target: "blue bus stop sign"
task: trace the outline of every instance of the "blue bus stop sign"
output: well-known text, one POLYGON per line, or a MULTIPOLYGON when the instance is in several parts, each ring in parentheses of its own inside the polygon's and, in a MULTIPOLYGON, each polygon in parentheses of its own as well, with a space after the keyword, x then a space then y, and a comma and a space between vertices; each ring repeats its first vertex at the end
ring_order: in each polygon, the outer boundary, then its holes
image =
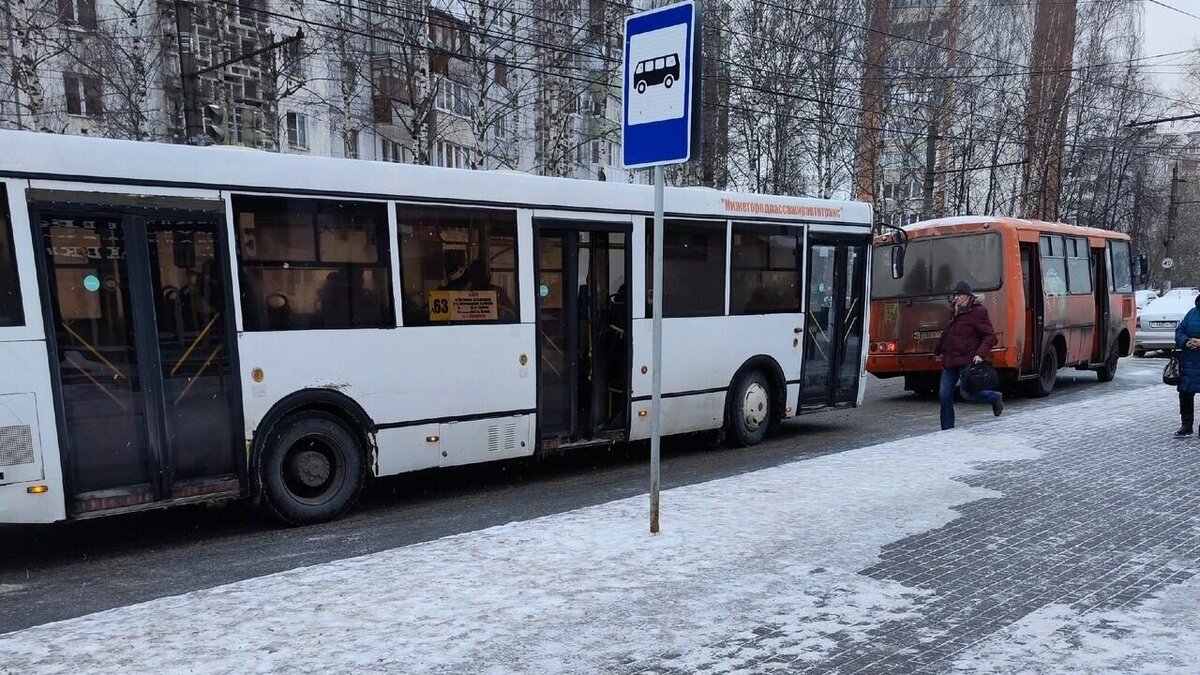
POLYGON ((625 25, 623 123, 623 166, 630 169, 687 162, 690 158, 694 130, 693 118, 698 88, 695 59, 697 14, 694 1, 686 1, 626 17, 625 25))

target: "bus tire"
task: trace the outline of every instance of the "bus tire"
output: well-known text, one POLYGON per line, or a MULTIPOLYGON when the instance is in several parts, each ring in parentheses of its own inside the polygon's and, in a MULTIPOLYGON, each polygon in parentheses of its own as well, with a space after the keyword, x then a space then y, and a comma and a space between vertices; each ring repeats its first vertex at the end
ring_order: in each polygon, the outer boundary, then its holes
POLYGON ((362 448, 354 433, 336 416, 324 412, 310 411, 288 417, 277 425, 260 458, 259 475, 267 507, 280 519, 291 525, 306 525, 334 520, 350 509, 356 501, 364 484, 366 468, 362 448))
POLYGON ((1028 392, 1031 397, 1042 398, 1049 396, 1056 384, 1058 365, 1057 351, 1052 345, 1047 347, 1042 359, 1038 377, 1028 383, 1028 392))
POLYGON ((1099 382, 1104 383, 1111 382, 1115 377, 1119 360, 1119 355, 1118 350, 1114 349, 1104 364, 1096 369, 1099 382))
POLYGON ((731 388, 727 404, 725 440, 731 447, 748 447, 761 442, 774 424, 775 408, 772 398, 771 387, 768 377, 760 369, 751 369, 744 373, 731 388))
POLYGON ((665 88, 670 89, 674 83, 674 79, 672 75, 667 75, 664 79, 663 83, 665 88))

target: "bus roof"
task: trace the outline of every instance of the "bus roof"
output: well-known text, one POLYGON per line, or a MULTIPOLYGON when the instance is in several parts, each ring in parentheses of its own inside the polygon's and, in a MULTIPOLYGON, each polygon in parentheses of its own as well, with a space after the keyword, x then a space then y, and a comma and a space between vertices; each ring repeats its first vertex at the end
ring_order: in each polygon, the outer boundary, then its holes
POLYGON ((919 221, 903 228, 910 236, 920 237, 962 233, 972 231, 983 225, 988 225, 992 228, 1019 231, 1035 231, 1043 233, 1054 233, 1069 236, 1086 236, 1129 240, 1128 234, 1109 230, 1036 220, 989 216, 974 216, 969 215, 919 221))
MULTIPOLYGON (((9 177, 123 185, 150 185, 181 188, 213 189, 386 199, 417 199, 514 207, 519 206, 625 213, 650 213, 653 208, 653 186, 615 183, 371 161, 316 157, 270 152, 225 152, 212 148, 28 132, 0 131, 0 178, 9 177)), ((665 195, 666 210, 669 214, 751 220, 801 221, 871 227, 873 210, 867 203, 675 188, 667 188, 665 195)))

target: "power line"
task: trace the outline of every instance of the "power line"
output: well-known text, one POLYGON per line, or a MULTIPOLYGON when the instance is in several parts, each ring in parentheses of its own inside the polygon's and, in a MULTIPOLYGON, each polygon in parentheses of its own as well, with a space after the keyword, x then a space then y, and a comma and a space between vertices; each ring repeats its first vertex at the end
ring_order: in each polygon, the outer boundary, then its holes
POLYGON ((1191 13, 1168 4, 1159 0, 1145 0, 1152 4, 1163 7, 1174 12, 1196 19, 1200 19, 1200 16, 1191 13))

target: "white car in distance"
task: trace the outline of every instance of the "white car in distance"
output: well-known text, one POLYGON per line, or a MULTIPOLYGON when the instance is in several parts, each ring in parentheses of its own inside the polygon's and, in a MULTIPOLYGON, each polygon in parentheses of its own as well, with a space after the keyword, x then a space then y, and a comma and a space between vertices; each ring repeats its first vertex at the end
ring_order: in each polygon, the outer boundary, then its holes
POLYGON ((1176 288, 1151 301, 1139 312, 1134 351, 1135 356, 1143 356, 1148 352, 1175 349, 1175 328, 1189 310, 1195 307, 1196 297, 1200 294, 1200 290, 1193 288, 1176 288))

